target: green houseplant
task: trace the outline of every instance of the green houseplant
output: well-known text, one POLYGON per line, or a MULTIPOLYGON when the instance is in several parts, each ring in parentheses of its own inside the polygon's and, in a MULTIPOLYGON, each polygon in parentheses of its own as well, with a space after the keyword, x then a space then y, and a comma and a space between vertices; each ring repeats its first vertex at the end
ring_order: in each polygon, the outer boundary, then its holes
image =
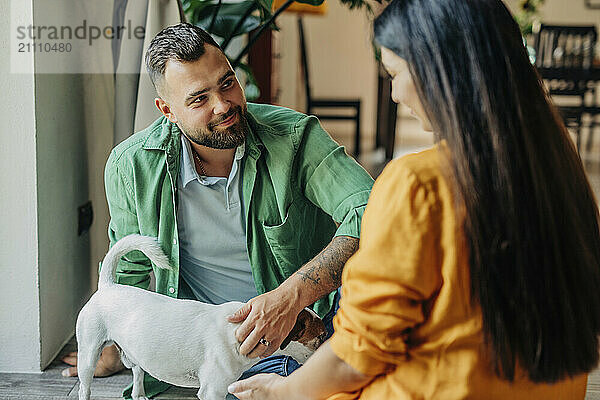
POLYGON ((522 35, 525 37, 529 35, 533 32, 533 27, 535 23, 539 20, 539 12, 545 1, 546 0, 519 0, 519 6, 518 10, 515 15, 515 18, 521 30, 522 35))
POLYGON ((539 12, 545 1, 546 0, 519 0, 519 7, 514 16, 520 28, 524 43, 527 49, 531 63, 534 64, 536 59, 535 50, 527 44, 528 37, 530 40, 534 30, 534 25, 538 23, 539 19, 539 12))

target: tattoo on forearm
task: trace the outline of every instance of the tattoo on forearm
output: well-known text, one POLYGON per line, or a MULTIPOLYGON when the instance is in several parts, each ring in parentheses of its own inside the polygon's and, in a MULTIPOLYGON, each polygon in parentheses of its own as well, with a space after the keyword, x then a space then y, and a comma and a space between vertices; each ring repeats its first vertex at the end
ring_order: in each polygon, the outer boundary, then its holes
POLYGON ((297 274, 301 276, 304 282, 305 281, 310 281, 318 286, 321 282, 321 277, 319 276, 319 272, 316 265, 311 265, 306 268, 302 270, 297 271, 297 274))
POLYGON ((343 268, 346 262, 357 250, 359 240, 355 238, 344 236, 340 236, 335 238, 330 244, 313 259, 297 272, 303 281, 312 283, 320 286, 323 284, 332 289, 340 286, 343 268))

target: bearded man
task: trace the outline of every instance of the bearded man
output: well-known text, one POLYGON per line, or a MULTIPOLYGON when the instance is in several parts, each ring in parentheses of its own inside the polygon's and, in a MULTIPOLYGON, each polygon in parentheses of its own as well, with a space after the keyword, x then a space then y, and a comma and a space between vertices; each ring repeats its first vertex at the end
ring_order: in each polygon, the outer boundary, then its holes
MULTIPOLYGON (((163 29, 151 42, 145 58, 146 66, 158 94, 154 102, 163 115, 146 129, 133 135, 114 148, 107 162, 105 173, 106 193, 111 216, 109 234, 111 246, 122 237, 134 233, 157 237, 174 268, 170 271, 155 269, 141 253, 134 251, 120 261, 116 282, 148 289, 151 271, 155 272, 156 292, 173 297, 192 299, 217 304, 235 300, 247 303, 228 320, 242 323, 236 333, 243 355, 263 358, 252 371, 290 373, 298 364, 286 357, 270 357, 290 332, 300 311, 310 305, 328 324, 336 310, 337 293, 344 264, 357 249, 361 218, 374 181, 323 129, 316 118, 277 106, 247 103, 243 91, 227 58, 209 34, 191 24, 179 24, 163 29)), ((102 354, 96 374, 105 376, 122 368, 115 347, 108 347, 102 354)), ((168 387, 146 374, 145 391, 149 398, 168 387)), ((76 368, 70 368, 66 374, 76 375, 76 368)))

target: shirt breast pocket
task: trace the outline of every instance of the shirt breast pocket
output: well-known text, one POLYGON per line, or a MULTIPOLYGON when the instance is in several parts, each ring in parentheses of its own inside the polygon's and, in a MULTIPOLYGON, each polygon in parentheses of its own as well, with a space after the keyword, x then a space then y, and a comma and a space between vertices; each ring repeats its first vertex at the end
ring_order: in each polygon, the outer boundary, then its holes
POLYGON ((294 202, 288 208, 286 215, 282 223, 277 225, 269 225, 263 221, 263 229, 266 239, 279 267, 280 267, 286 276, 288 276, 295 272, 301 265, 299 254, 299 236, 301 229, 299 225, 301 212, 294 202))

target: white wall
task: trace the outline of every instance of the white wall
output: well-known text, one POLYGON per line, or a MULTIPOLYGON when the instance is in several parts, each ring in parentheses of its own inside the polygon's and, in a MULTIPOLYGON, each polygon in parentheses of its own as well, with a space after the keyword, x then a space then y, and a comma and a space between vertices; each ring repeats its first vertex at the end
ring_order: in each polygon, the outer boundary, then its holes
MULTIPOLYGON (((27 18, 18 25, 27 25, 44 20, 48 2, 31 0, 20 2, 1 0, 2 9, 14 11, 2 13, 0 36, 3 41, 3 55, 0 62, 3 77, 0 81, 0 89, 5 97, 5 105, 0 111, 3 123, 1 139, 2 197, 0 201, 2 213, 0 268, 6 278, 1 282, 0 372, 39 372, 49 364, 73 333, 78 310, 91 293, 89 233, 77 236, 78 219, 77 208, 89 199, 88 168, 83 90, 84 76, 76 74, 47 75, 36 72, 44 69, 45 56, 40 53, 32 54, 27 66, 30 70, 29 74, 10 73, 10 40, 14 38, 10 17, 27 18)), ((65 10, 60 10, 60 1, 52 4, 54 12, 68 14, 65 10)), ((106 133, 112 138, 112 130, 106 133)))
POLYGON ((109 217, 108 206, 106 200, 104 186, 104 167, 109 154, 113 146, 114 95, 114 80, 112 75, 100 74, 89 74, 84 76, 83 92, 84 106, 85 142, 87 158, 87 183, 89 192, 88 196, 94 206, 94 221, 90 229, 90 250, 88 282, 91 288, 95 289, 97 285, 98 264, 107 252, 109 243, 107 232, 109 217))
MULTIPOLYGON (((40 370, 39 300, 38 293, 38 234, 36 174, 36 145, 34 105, 34 79, 32 74, 11 74, 10 69, 10 48, 8 39, 11 26, 10 12, 2 12, 0 16, 0 37, 1 45, 0 68, 0 91, 3 97, 3 105, 0 109, 0 119, 2 123, 0 130, 0 201, 0 274, 4 277, 0 281, 0 372, 34 372, 40 370)), ((23 21, 30 24, 33 19, 32 0, 24 0, 15 5, 23 21)), ((10 0, 0 0, 1 9, 10 10, 10 0)))
POLYGON ((49 364, 73 334, 76 318, 83 301, 87 299, 91 290, 89 275, 89 233, 78 236, 78 217, 77 208, 88 201, 87 159, 82 107, 82 75, 36 75, 35 83, 36 93, 37 148, 39 280, 41 349, 41 363, 43 367, 49 364))
POLYGON ((38 205, 40 327, 42 340, 41 357, 42 366, 48 365, 73 334, 77 314, 91 291, 89 263, 90 257, 89 232, 78 237, 78 207, 88 201, 88 187, 86 141, 83 118, 82 75, 50 75, 42 74, 35 77, 36 94, 38 205))

